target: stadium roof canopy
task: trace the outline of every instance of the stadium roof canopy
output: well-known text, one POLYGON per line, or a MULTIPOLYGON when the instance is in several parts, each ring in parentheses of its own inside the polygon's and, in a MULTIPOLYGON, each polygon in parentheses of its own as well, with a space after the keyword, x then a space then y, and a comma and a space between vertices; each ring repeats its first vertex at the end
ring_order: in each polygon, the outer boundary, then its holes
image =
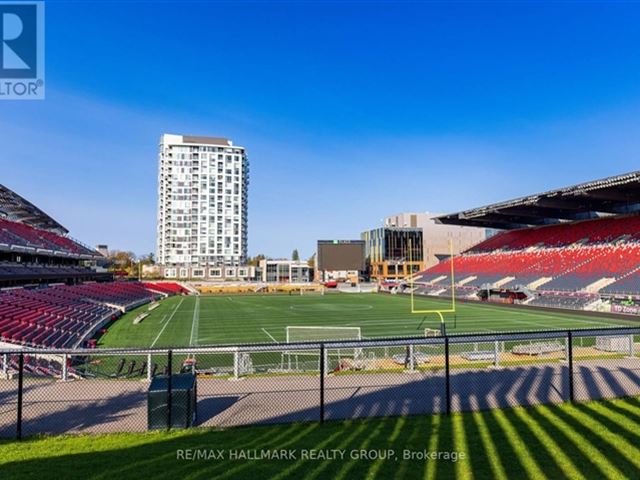
POLYGON ((555 224, 607 216, 640 212, 640 171, 637 171, 568 187, 497 203, 482 207, 437 217, 438 223, 501 229, 514 229, 555 224))
POLYGON ((27 224, 36 228, 53 231, 60 234, 67 234, 68 230, 44 212, 30 202, 8 188, 0 184, 0 218, 27 224))

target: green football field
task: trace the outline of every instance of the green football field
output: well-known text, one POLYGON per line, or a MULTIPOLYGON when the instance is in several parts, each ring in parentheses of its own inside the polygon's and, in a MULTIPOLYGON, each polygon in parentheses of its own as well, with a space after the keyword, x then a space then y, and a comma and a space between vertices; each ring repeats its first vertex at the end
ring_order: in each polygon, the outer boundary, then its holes
MULTIPOLYGON (((166 299, 139 324, 133 324, 133 318, 149 309, 146 305, 126 314, 111 325, 99 341, 99 347, 171 347, 244 343, 277 343, 286 342, 286 326, 360 327, 362 338, 373 338, 403 336, 423 336, 425 328, 439 328, 439 318, 434 314, 411 314, 409 297, 400 295, 331 293, 326 295, 201 296, 171 297, 166 299)), ((444 314, 448 333, 613 327, 618 326, 638 326, 638 322, 607 316, 588 316, 570 312, 556 312, 473 303, 458 302, 456 314, 444 314)), ((448 300, 416 298, 416 310, 451 308, 448 300)))

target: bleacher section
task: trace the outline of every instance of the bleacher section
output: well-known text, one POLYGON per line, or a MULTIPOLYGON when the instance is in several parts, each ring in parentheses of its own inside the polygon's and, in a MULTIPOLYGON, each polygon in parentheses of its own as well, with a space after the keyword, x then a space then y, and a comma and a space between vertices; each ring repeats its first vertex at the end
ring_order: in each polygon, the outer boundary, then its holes
POLYGON ((77 258, 99 257, 98 253, 65 236, 59 235, 50 231, 38 229, 22 223, 15 222, 0 218, 0 248, 13 251, 38 252, 54 253, 77 258))
POLYGON ((7 290, 0 293, 0 340, 16 344, 43 347, 57 348, 78 346, 87 336, 109 320, 117 318, 122 310, 157 299, 161 296, 149 290, 140 282, 112 282, 110 283, 89 283, 73 286, 61 285, 37 289, 28 289, 20 288, 7 290))
POLYGON ((518 230, 506 231, 492 237, 471 248, 468 252, 489 252, 499 250, 521 250, 536 246, 555 247, 561 247, 580 242, 585 242, 591 244, 609 244, 621 237, 629 236, 628 240, 640 240, 640 216, 613 217, 565 224, 518 230))
POLYGON ((538 296, 529 302, 528 305, 541 306, 556 308, 583 309, 585 306, 598 300, 599 296, 596 294, 591 294, 579 292, 566 292, 544 291, 542 292, 538 292, 538 296))
POLYGON ((173 282, 144 282, 143 284, 148 290, 163 293, 169 295, 189 294, 189 290, 177 283, 173 282))
MULTIPOLYGON (((540 288, 546 291, 587 291, 591 293, 609 293, 620 292, 640 294, 640 215, 608 218, 519 230, 505 231, 475 246, 453 260, 457 284, 467 287, 485 287, 514 288, 519 285, 534 289, 540 288)), ((450 261, 446 260, 416 276, 415 282, 430 285, 424 291, 437 291, 447 287, 451 268, 450 261)), ((563 297, 556 300, 560 304, 581 304, 577 297, 563 297)), ((546 293, 544 298, 532 300, 530 304, 548 304, 556 301, 546 299, 550 294, 546 293)), ((450 294, 449 289, 442 294, 450 294)))
POLYGON ((50 277, 61 277, 73 275, 84 274, 88 275, 94 273, 92 269, 88 267, 69 265, 41 264, 33 263, 26 263, 4 262, 0 261, 0 279, 7 279, 19 277, 33 276, 43 278, 50 277))

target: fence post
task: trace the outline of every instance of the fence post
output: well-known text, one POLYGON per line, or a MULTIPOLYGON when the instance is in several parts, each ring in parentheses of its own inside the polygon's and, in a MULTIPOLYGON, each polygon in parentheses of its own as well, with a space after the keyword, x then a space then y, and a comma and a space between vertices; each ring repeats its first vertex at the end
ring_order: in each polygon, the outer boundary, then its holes
POLYGON ((573 357, 572 334, 572 330, 567 331, 568 335, 567 341, 568 343, 567 351, 568 349, 568 357, 569 379, 569 401, 574 403, 574 384, 573 361, 573 357))
POLYGON ((149 381, 149 383, 152 379, 152 355, 149 353, 147 356, 147 381, 149 381))
POLYGON ((237 349, 237 347, 233 355, 233 359, 234 365, 233 369, 234 373, 234 380, 238 380, 239 379, 240 371, 239 373, 240 367, 239 353, 237 349))
POLYGON ((494 342, 494 366, 496 369, 499 365, 499 342, 500 341, 496 340, 494 342))
POLYGON ((446 411, 447 415, 451 413, 451 406, 450 383, 450 363, 449 359, 450 355, 449 341, 449 337, 445 335, 445 395, 446 411))
POLYGON ((634 336, 632 333, 629 337, 630 346, 629 347, 629 353, 630 357, 634 357, 635 356, 634 341, 634 336))
POLYGON ((63 354, 62 375, 62 381, 67 381, 68 379, 68 354, 64 353, 66 354, 63 354))
POLYGON ((9 357, 7 353, 3 354, 3 364, 2 368, 3 378, 7 379, 8 377, 8 367, 9 357))
POLYGON ((172 350, 168 350, 168 356, 167 360, 168 364, 167 392, 167 430, 171 430, 172 420, 172 350))
POLYGON ((415 345, 411 344, 410 343, 409 348, 409 370, 413 372, 415 368, 414 346, 415 345))
POLYGON ((320 345, 320 424, 324 423, 325 411, 325 375, 326 371, 325 360, 325 346, 323 342, 320 345))
POLYGON ((324 368, 325 375, 326 377, 328 370, 329 372, 329 354, 327 349, 325 347, 324 349, 324 354, 322 360, 324 364, 324 368))
POLYGON ((23 399, 23 391, 24 369, 24 354, 20 352, 18 360, 18 381, 17 404, 16 436, 17 440, 21 440, 22 436, 22 421, 23 399))

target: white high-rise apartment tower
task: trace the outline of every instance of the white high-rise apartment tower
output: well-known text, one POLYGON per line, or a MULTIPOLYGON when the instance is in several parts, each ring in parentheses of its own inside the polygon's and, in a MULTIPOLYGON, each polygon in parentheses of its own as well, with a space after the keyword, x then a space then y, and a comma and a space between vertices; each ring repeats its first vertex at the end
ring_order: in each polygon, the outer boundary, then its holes
POLYGON ((236 146, 228 139, 209 137, 163 134, 160 140, 158 190, 157 261, 166 267, 203 268, 210 266, 233 266, 245 264, 247 255, 247 229, 249 164, 244 148, 236 146))

